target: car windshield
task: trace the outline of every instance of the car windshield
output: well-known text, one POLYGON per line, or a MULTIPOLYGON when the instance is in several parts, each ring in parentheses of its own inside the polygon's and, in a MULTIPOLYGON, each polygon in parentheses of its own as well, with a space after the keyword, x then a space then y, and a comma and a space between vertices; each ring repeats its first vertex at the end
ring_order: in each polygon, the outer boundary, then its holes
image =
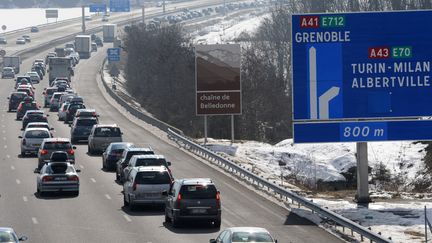
POLYGON ((26 132, 26 133, 25 137, 28 138, 48 138, 50 137, 50 133, 48 131, 44 130, 34 130, 30 131, 26 132))
POLYGON ((47 89, 46 92, 48 95, 51 95, 55 92, 57 92, 57 89, 47 89))
POLYGON ((186 185, 181 188, 181 194, 184 199, 215 199, 216 197, 217 191, 214 185, 186 185))
POLYGON ((98 123, 97 122, 95 119, 78 119, 76 125, 79 126, 92 126, 98 123))
POLYGON ((47 167, 47 168, 45 172, 48 174, 60 174, 73 173, 74 171, 72 167, 64 163, 54 163, 47 167))
POLYGON ((157 166, 166 165, 166 163, 165 159, 158 159, 150 158, 146 158, 144 159, 137 159, 135 166, 157 166))
POLYGON ((154 154, 154 152, 152 151, 129 151, 126 156, 126 157, 125 161, 128 162, 134 154, 135 155, 139 155, 154 154))
POLYGON ((99 137, 120 137, 121 135, 120 129, 116 127, 100 127, 96 129, 94 136, 99 137))
POLYGON ((169 175, 166 171, 162 172, 154 171, 150 171, 152 172, 141 172, 137 173, 135 180, 136 183, 139 184, 169 184, 171 183, 171 179, 169 175))
POLYGON ((71 149, 71 144, 68 142, 46 142, 44 146, 44 149, 52 150, 55 149, 62 150, 67 149, 71 149))
POLYGON ((232 238, 232 242, 273 242, 273 240, 271 236, 266 232, 234 232, 232 238))
POLYGON ((16 94, 12 94, 11 97, 12 100, 20 100, 24 99, 25 96, 26 98, 27 94, 21 93, 14 93, 16 94))
POLYGON ((15 236, 15 235, 10 232, 0 232, 0 242, 17 242, 18 240, 15 236))

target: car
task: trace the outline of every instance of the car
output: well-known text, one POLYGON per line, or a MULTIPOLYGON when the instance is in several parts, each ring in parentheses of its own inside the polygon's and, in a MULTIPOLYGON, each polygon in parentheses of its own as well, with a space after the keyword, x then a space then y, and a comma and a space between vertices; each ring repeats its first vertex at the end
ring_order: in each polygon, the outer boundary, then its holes
POLYGON ((68 162, 50 162, 43 165, 37 177, 37 192, 41 197, 47 192, 73 192, 75 196, 79 196, 79 189, 80 183, 78 174, 81 170, 76 170, 73 165, 68 162))
POLYGON ((24 38, 20 37, 16 39, 16 44, 26 44, 26 40, 24 38))
POLYGON ((70 105, 67 107, 66 114, 64 121, 64 123, 68 123, 72 122, 75 116, 76 111, 79 109, 81 109, 86 108, 84 104, 82 103, 78 103, 70 102, 70 105))
POLYGON ((58 91, 58 88, 56 87, 49 87, 45 89, 43 93, 44 97, 44 107, 49 107, 51 98, 54 93, 58 91))
MULTIPOLYGON (((75 114, 75 118, 80 117, 90 117, 98 119, 99 115, 97 114, 95 109, 78 109, 75 114)), ((69 102, 73 103, 74 101, 74 99, 73 99, 69 102)))
POLYGON ((88 21, 92 20, 92 16, 88 15, 86 17, 85 15, 85 20, 88 21))
POLYGON ((124 150, 122 154, 121 158, 116 164, 116 180, 121 183, 124 182, 123 169, 128 165, 131 158, 135 155, 139 155, 154 154, 153 148, 149 147, 141 148, 129 147, 124 150))
POLYGON ((88 138, 88 154, 94 154, 97 152, 101 153, 106 150, 110 143, 115 142, 121 142, 123 141, 122 137, 122 133, 119 126, 115 124, 98 124, 93 127, 88 138))
POLYGON ((0 37, 0 44, 7 44, 7 39, 4 37, 0 37))
POLYGON ((135 147, 133 143, 127 142, 123 142, 119 143, 111 143, 103 153, 102 156, 102 168, 106 170, 114 170, 119 159, 121 159, 124 150, 133 147, 135 147))
POLYGON ((52 81, 50 86, 52 87, 56 87, 63 86, 70 87, 69 81, 67 80, 62 79, 59 79, 52 81))
POLYGON ((2 71, 2 75, 1 78, 15 78, 15 72, 13 68, 11 67, 3 67, 2 71))
POLYGON ((30 81, 33 83, 40 83, 41 79, 41 78, 37 72, 31 71, 32 72, 27 72, 26 75, 30 77, 30 81))
POLYGON ((45 74, 44 70, 41 66, 37 65, 33 65, 31 69, 32 72, 36 72, 39 75, 40 79, 44 79, 43 78, 45 74))
POLYGON ((108 22, 109 21, 109 17, 107 15, 103 15, 102 18, 102 22, 108 22))
POLYGON ((39 28, 37 26, 33 26, 32 25, 31 30, 32 33, 39 32, 39 28))
POLYGON ((16 75, 15 84, 15 88, 14 86, 15 90, 18 86, 18 85, 23 84, 31 84, 33 86, 31 82, 31 80, 29 76, 25 75, 24 76, 22 75, 18 75, 17 77, 16 75))
POLYGON ((27 110, 23 118, 22 119, 22 130, 24 130, 28 123, 33 122, 48 122, 47 115, 44 114, 44 111, 40 110, 27 110))
POLYGON ((63 151, 67 153, 68 155, 68 161, 70 161, 70 163, 75 163, 75 151, 73 151, 77 148, 71 144, 70 139, 66 138, 51 138, 47 139, 44 139, 38 151, 38 169, 42 168, 44 161, 49 159, 50 158, 52 153, 56 151, 63 151))
POLYGON ((12 92, 9 97, 6 98, 9 100, 8 111, 16 110, 21 102, 22 101, 27 97, 29 97, 26 92, 12 92))
POLYGON ((220 242, 227 243, 254 242, 267 243, 277 243, 277 240, 272 237, 270 233, 266 229, 257 227, 232 227, 224 230, 220 233, 216 239, 210 239, 208 243, 218 243, 220 242))
POLYGON ((87 140, 91 130, 94 125, 98 124, 98 122, 97 118, 89 117, 78 117, 74 119, 73 123, 69 125, 71 128, 70 135, 71 133, 71 143, 75 143, 82 140, 87 140))
POLYGON ((58 55, 54 52, 51 52, 47 54, 45 58, 45 63, 48 64, 49 64, 49 59, 53 57, 55 57, 58 55))
POLYGON ((14 229, 7 227, 0 227, 0 242, 15 243, 17 243, 21 241, 25 241, 29 239, 25 236, 22 236, 18 237, 14 230, 14 229))
POLYGON ((63 102, 61 106, 58 110, 58 120, 60 121, 64 121, 65 117, 66 117, 66 113, 67 109, 70 104, 71 103, 66 102, 64 104, 63 102))
POLYGON ((203 220, 213 222, 214 227, 219 228, 221 224, 221 204, 220 193, 211 179, 207 178, 191 178, 187 179, 183 179, 175 180, 169 191, 163 194, 167 194, 165 205, 165 222, 167 223, 171 222, 173 227, 177 227, 184 221, 188 220, 199 221, 203 220))
POLYGON ((91 41, 94 41, 98 36, 95 34, 91 34, 91 41))
POLYGON ((77 52, 73 52, 68 55, 71 57, 72 57, 75 63, 75 64, 79 64, 80 58, 79 53, 77 52))
POLYGON ((101 38, 99 37, 97 37, 94 41, 95 44, 96 42, 97 46, 103 47, 103 42, 101 38))
POLYGON ((60 98, 63 94, 66 94, 63 92, 54 92, 51 98, 50 103, 49 110, 52 111, 57 111, 59 106, 60 98))
POLYGON ((97 52, 98 46, 95 42, 92 42, 91 45, 91 51, 93 52, 97 52))
POLYGON ((164 156, 160 155, 150 154, 152 155, 135 155, 130 159, 128 164, 123 170, 123 178, 127 178, 128 175, 133 168, 143 166, 165 166, 170 173, 171 173, 169 167, 172 163, 165 160, 164 156))
POLYGON ((42 142, 45 138, 51 138, 51 134, 49 130, 45 128, 30 128, 26 130, 25 130, 23 134, 24 135, 17 137, 21 139, 20 146, 21 144, 21 156, 24 157, 27 153, 31 153, 35 154, 37 153, 42 142))
POLYGON ((75 48, 75 44, 73 43, 66 43, 65 45, 65 49, 68 48, 76 49, 75 48))
POLYGON ((26 92, 28 96, 32 97, 33 99, 34 97, 34 93, 31 87, 23 86, 19 87, 21 86, 17 87, 16 91, 19 92, 26 92))
POLYGON ((22 101, 20 103, 17 109, 16 118, 17 120, 21 120, 27 111, 28 110, 38 110, 39 108, 39 107, 35 101, 30 97, 29 97, 27 98, 26 98, 22 101))
POLYGON ((123 192, 124 196, 123 199, 125 207, 129 207, 130 210, 134 210, 135 206, 137 205, 160 204, 164 204, 166 199, 166 194, 164 192, 168 191, 172 183, 173 179, 165 166, 150 166, 146 167, 136 167, 132 169, 123 185, 123 192))
POLYGON ((48 123, 46 122, 31 122, 29 123, 28 123, 24 130, 24 131, 30 128, 45 128, 51 131, 52 130, 54 130, 54 128, 50 127, 48 123))

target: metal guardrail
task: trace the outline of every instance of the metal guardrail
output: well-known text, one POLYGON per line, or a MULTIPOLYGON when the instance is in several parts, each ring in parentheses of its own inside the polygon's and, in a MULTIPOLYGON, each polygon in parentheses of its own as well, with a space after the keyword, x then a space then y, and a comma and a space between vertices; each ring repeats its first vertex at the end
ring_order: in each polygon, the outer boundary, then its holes
POLYGON ((206 148, 193 142, 193 141, 180 134, 170 129, 168 129, 169 138, 175 141, 186 149, 206 159, 217 163, 221 167, 252 182, 252 183, 267 189, 275 193, 280 195, 281 198, 286 200, 290 199, 307 208, 324 218, 332 221, 343 227, 348 228, 357 233, 363 238, 364 237, 370 240, 371 242, 388 243, 392 242, 391 239, 387 239, 379 234, 375 233, 368 229, 332 211, 321 207, 317 204, 302 197, 297 194, 279 186, 278 185, 258 176, 244 168, 206 148))

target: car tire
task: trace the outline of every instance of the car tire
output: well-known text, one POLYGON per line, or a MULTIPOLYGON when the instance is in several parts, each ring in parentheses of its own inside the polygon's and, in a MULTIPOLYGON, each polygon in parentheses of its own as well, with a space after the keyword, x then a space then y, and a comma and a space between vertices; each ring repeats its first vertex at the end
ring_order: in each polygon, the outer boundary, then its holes
POLYGON ((179 219, 177 219, 173 216, 171 220, 172 226, 172 227, 177 228, 181 225, 180 224, 179 219))
POLYGON ((73 193, 73 196, 77 197, 78 195, 79 197, 79 191, 77 191, 73 193))
POLYGON ((130 211, 134 211, 135 210, 135 206, 131 201, 129 196, 129 198, 128 207, 130 211))
POLYGON ((88 155, 92 155, 93 151, 91 149, 89 144, 88 146, 88 155))
POLYGON ((126 196, 124 194, 123 199, 123 203, 125 207, 128 206, 129 206, 129 204, 126 200, 126 196))
POLYGON ((22 156, 20 157, 25 157, 25 155, 26 155, 24 151, 21 151, 20 155, 22 156))
POLYGON ((116 181, 120 181, 120 178, 117 172, 116 173, 116 181))
POLYGON ((171 221, 171 217, 170 219, 166 211, 165 212, 165 223, 170 223, 171 221))
POLYGON ((102 160, 102 169, 104 170, 108 169, 107 168, 105 164, 103 157, 102 160))

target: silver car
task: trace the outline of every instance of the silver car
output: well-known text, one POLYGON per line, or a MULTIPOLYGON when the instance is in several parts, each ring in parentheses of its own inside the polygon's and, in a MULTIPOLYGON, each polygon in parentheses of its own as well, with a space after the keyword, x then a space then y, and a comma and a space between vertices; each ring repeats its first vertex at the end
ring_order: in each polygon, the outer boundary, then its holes
POLYGON ((29 76, 32 83, 40 83, 41 79, 41 78, 37 72, 27 72, 25 75, 29 76))
POLYGON ((56 151, 62 151, 67 152, 68 156, 68 160, 72 163, 76 162, 75 161, 75 151, 76 147, 72 145, 70 139, 66 138, 46 138, 48 139, 44 139, 38 151, 38 169, 42 168, 43 164, 50 158, 52 153, 56 151))
POLYGON ((49 130, 46 128, 29 128, 24 131, 23 135, 18 137, 19 138, 21 139, 21 156, 25 156, 27 153, 31 153, 35 154, 38 152, 39 148, 45 138, 51 138, 51 134, 49 130))
POLYGON ((145 167, 136 167, 132 169, 123 185, 124 201, 124 206, 128 206, 130 210, 133 210, 136 205, 155 204, 164 204, 165 202, 166 196, 163 195, 163 192, 169 191, 171 185, 173 180, 168 170, 165 166, 147 166, 145 167))
POLYGON ((14 229, 7 227, 0 227, 0 242, 17 243, 21 241, 26 241, 28 238, 26 236, 22 236, 18 237, 14 230, 14 229))
POLYGON ((77 196, 79 193, 79 178, 78 173, 81 170, 76 170, 73 165, 68 162, 53 162, 51 163, 46 163, 42 168, 39 173, 37 177, 37 191, 39 195, 43 195, 43 193, 48 192, 73 192, 77 196))
POLYGON ((126 179, 128 175, 132 169, 137 167, 144 166, 165 166, 171 174, 171 172, 169 168, 170 165, 171 167, 171 162, 166 161, 165 157, 161 155, 149 154, 144 154, 146 155, 140 154, 142 155, 133 155, 129 161, 128 165, 123 169, 123 172, 122 177, 126 179))
POLYGON ((64 121, 66 116, 66 114, 68 107, 71 104, 67 102, 66 102, 61 105, 61 106, 58 110, 58 118, 60 121, 64 121))
POLYGON ((59 107, 60 97, 64 94, 66 93, 60 92, 54 92, 51 98, 50 103, 50 111, 56 111, 59 107))
POLYGON ((118 125, 114 124, 108 125, 104 125, 98 124, 100 125, 94 125, 92 129, 88 138, 88 152, 89 154, 93 154, 97 152, 101 153, 104 152, 109 145, 110 144, 114 142, 123 142, 122 135, 122 133, 118 125))
POLYGON ((226 243, 249 242, 272 243, 277 243, 277 240, 273 238, 267 230, 263 228, 255 227, 231 227, 233 228, 228 228, 224 230, 220 233, 216 239, 209 240, 210 243, 217 243, 221 242, 226 243))

